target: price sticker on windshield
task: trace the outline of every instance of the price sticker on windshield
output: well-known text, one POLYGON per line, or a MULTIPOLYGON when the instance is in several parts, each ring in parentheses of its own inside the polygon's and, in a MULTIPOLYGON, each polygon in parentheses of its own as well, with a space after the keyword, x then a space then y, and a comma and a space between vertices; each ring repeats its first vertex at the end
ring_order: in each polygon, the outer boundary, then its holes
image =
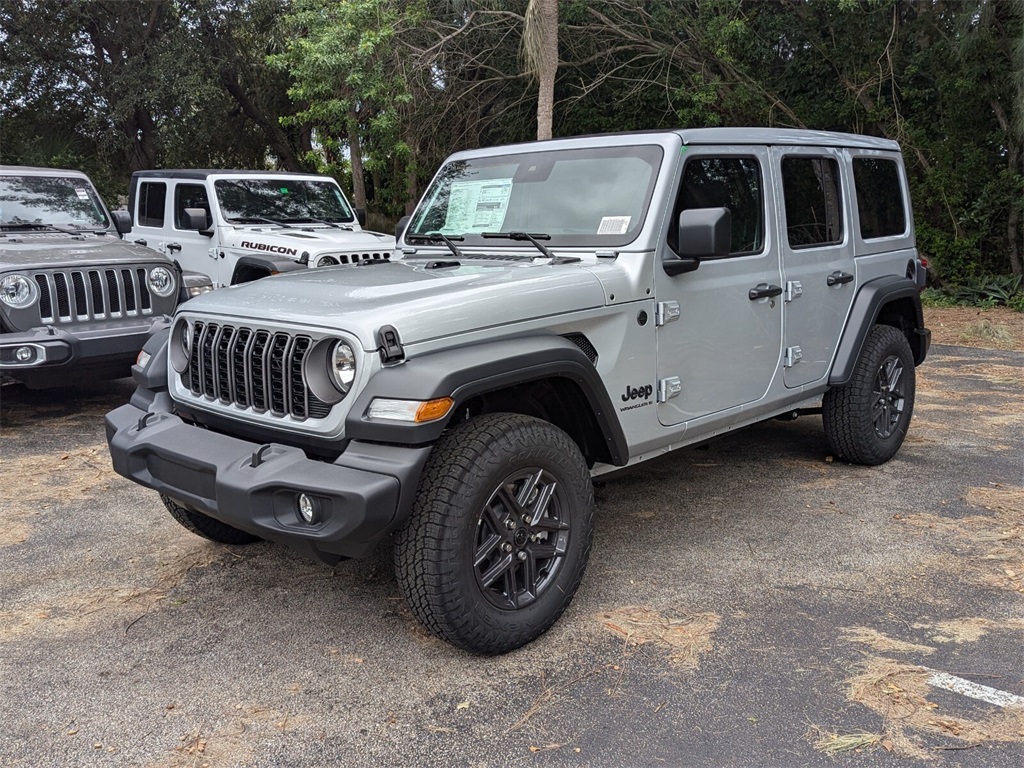
POLYGON ((75 188, 75 192, 79 199, 87 201, 89 198, 87 191, 83 189, 79 188, 75 188))
POLYGON ((601 235, 618 235, 625 234, 628 230, 631 216, 607 216, 602 218, 596 234, 601 235))

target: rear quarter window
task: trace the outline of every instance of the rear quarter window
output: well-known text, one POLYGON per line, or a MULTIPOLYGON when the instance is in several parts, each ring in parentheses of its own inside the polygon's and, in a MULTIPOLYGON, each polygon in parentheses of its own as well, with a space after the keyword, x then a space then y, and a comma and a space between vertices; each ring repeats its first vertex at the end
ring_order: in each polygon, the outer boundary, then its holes
POLYGON ((865 240, 906 234, 906 218, 898 165, 894 160, 874 157, 854 157, 853 162, 853 172, 858 206, 860 234, 865 240))

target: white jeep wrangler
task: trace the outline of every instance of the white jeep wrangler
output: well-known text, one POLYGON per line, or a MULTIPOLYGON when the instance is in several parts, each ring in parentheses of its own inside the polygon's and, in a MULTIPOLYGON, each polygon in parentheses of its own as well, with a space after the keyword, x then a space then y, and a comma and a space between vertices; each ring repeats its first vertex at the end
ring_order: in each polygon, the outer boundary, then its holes
POLYGON ((156 170, 134 172, 129 192, 129 210, 132 226, 125 239, 155 249, 178 261, 183 268, 208 274, 217 287, 247 282, 266 276, 298 269, 390 259, 395 245, 393 236, 364 230, 365 212, 352 208, 334 178, 307 174, 255 171, 194 170, 156 170))

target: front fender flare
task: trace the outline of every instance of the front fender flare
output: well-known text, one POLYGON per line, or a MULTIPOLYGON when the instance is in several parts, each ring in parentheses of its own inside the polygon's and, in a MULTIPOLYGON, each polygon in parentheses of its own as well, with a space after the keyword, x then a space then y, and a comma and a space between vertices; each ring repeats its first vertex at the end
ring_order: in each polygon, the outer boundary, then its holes
POLYGON ((474 396, 533 381, 554 378, 565 378, 577 385, 584 396, 606 443, 613 464, 620 466, 628 461, 628 446, 609 395, 594 365, 576 345, 563 337, 551 335, 519 338, 460 347, 413 358, 398 366, 383 369, 374 376, 370 385, 358 395, 349 412, 345 426, 346 437, 355 440, 409 444, 421 444, 435 441, 461 406, 474 396), (422 424, 370 420, 365 416, 373 398, 423 400, 452 396, 456 403, 446 418, 422 424))

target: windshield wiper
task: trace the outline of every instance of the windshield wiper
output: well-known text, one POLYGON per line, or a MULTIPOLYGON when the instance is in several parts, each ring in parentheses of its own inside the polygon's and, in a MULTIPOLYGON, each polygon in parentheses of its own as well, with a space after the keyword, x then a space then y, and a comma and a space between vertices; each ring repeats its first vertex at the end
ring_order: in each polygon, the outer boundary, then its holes
POLYGON ((491 233, 485 232, 480 234, 484 238, 494 238, 507 239, 517 241, 529 241, 546 257, 550 259, 550 264, 554 265, 578 262, 582 260, 579 256, 558 256, 540 242, 540 240, 550 240, 551 236, 547 234, 539 233, 532 234, 524 232, 497 232, 491 233))
POLYGON ((300 223, 307 222, 324 225, 328 226, 332 228, 337 228, 349 231, 353 230, 352 226, 329 221, 309 216, 290 218, 286 221, 300 223))
POLYGON ((0 224, 0 228, 5 229, 19 229, 48 230, 73 235, 79 235, 79 231, 62 228, 51 224, 34 223, 26 222, 16 223, 12 222, 10 223, 4 223, 0 224))
POLYGON ((424 241, 430 243, 442 241, 457 258, 461 259, 466 258, 453 241, 463 241, 465 237, 459 236, 454 236, 450 237, 438 232, 431 232, 423 235, 407 235, 405 239, 410 242, 419 241, 424 241))
POLYGON ((230 223, 238 223, 242 224, 249 223, 268 223, 287 228, 296 228, 295 226, 284 221, 261 216, 243 216, 241 217, 229 217, 225 219, 230 223))

